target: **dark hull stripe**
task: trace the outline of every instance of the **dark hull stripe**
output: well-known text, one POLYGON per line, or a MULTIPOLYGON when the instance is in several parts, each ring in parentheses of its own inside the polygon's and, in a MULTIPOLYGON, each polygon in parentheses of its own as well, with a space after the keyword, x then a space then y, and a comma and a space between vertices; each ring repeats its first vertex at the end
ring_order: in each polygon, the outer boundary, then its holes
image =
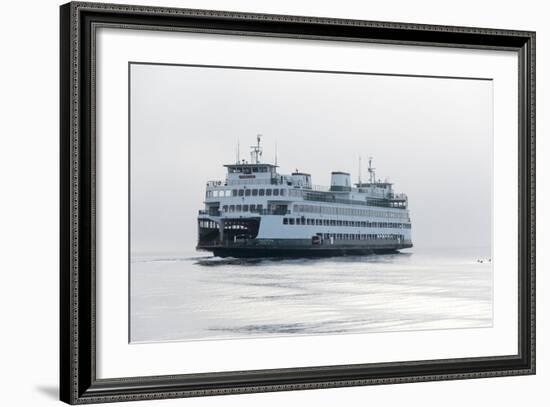
POLYGON ((230 247, 213 246, 207 247, 198 247, 199 250, 211 251, 215 256, 224 257, 249 258, 272 257, 286 257, 290 258, 301 257, 324 257, 333 256, 362 255, 394 253, 401 249, 412 247, 412 244, 399 244, 401 245, 374 246, 370 247, 364 246, 334 246, 330 247, 324 246, 314 246, 304 247, 288 246, 270 247, 238 246, 234 245, 230 247))

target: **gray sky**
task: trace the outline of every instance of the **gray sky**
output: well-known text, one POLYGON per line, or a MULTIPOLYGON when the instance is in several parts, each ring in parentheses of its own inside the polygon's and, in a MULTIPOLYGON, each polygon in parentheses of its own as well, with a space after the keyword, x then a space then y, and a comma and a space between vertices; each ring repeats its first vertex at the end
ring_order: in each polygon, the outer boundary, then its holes
POLYGON ((150 65, 131 65, 131 249, 133 253, 156 252, 187 252, 196 246, 196 212, 202 208, 206 180, 225 178, 223 164, 235 162, 237 138, 241 146, 241 157, 249 159, 248 146, 254 144, 257 132, 263 134, 264 162, 273 162, 275 141, 278 147, 278 163, 283 174, 297 169, 311 173, 314 184, 329 185, 331 171, 349 171, 357 181, 358 155, 363 157, 363 179, 366 179, 367 156, 373 156, 378 178, 394 181, 394 190, 408 194, 413 228, 413 242, 417 247, 444 246, 491 246, 492 190, 493 89, 491 81, 429 78, 294 72, 150 65))

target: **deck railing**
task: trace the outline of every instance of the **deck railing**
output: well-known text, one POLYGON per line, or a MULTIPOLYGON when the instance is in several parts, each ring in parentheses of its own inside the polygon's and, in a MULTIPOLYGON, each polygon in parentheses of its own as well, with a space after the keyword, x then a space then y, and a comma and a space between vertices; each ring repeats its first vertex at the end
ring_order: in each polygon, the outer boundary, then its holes
POLYGON ((370 199, 366 201, 350 200, 337 198, 329 195, 329 196, 312 193, 305 193, 303 197, 304 200, 311 201, 321 202, 336 203, 348 205, 373 206, 371 207, 391 207, 389 200, 376 200, 370 199))
MULTIPOLYGON (((248 214, 269 215, 281 215, 279 216, 290 214, 290 210, 276 209, 259 209, 261 210, 243 211, 223 212, 226 214, 248 214)), ((219 216, 223 215, 221 211, 212 210, 208 211, 204 210, 198 210, 199 215, 219 216)))
POLYGON ((211 180, 206 183, 207 187, 229 187, 243 185, 282 185, 285 183, 281 183, 278 178, 268 178, 266 179, 253 179, 231 180, 230 184, 226 181, 216 180, 211 180))

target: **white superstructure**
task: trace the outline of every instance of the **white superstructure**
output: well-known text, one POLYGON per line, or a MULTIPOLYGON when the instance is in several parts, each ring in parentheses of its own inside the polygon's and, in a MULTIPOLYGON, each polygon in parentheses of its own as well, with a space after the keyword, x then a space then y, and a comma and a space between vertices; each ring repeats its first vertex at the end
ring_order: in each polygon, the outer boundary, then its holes
POLYGON ((391 183, 377 180, 369 158, 369 182, 352 184, 350 173, 334 171, 331 175, 331 185, 327 187, 313 186, 310 174, 296 171, 289 175, 278 173, 276 164, 261 163, 262 150, 259 135, 256 145, 252 147, 250 163, 244 160, 226 165, 227 175, 225 180, 207 182, 204 209, 199 212, 199 249, 210 250, 219 255, 250 256, 365 253, 391 251, 412 246, 411 235, 411 225, 406 195, 394 193, 391 183))

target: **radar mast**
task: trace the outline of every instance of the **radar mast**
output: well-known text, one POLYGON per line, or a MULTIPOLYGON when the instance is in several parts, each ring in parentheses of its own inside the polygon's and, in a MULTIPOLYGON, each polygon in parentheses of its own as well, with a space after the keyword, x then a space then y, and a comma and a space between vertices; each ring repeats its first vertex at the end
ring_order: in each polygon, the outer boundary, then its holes
POLYGON ((258 133, 257 138, 257 144, 253 146, 249 147, 251 148, 251 153, 250 151, 251 157, 251 163, 255 164, 259 164, 262 154, 261 139, 262 135, 258 133))
POLYGON ((373 166, 372 168, 372 163, 373 157, 369 157, 369 165, 368 169, 369 175, 369 181, 371 184, 375 184, 376 182, 375 172, 375 168, 373 166))

